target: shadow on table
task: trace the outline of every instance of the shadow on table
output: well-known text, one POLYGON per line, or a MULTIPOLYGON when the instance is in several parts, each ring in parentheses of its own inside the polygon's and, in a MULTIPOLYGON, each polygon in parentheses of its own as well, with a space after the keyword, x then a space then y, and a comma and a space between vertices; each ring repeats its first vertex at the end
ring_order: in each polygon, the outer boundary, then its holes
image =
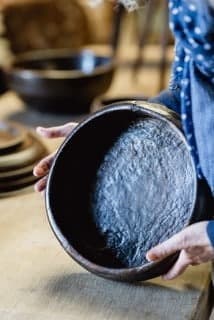
POLYGON ((171 311, 181 315, 179 319, 190 319, 185 316, 193 311, 195 305, 191 305, 189 297, 190 293, 193 295, 197 290, 193 288, 186 288, 185 293, 179 289, 166 287, 163 285, 154 284, 149 282, 145 282, 130 284, 111 281, 100 278, 90 274, 86 274, 76 273, 77 274, 64 275, 50 278, 44 288, 46 296, 54 300, 54 308, 60 308, 61 303, 68 313, 75 309, 75 312, 79 311, 82 317, 88 313, 89 316, 96 315, 98 316, 92 319, 129 319, 133 320, 142 319, 177 319, 177 317, 172 317, 171 311))

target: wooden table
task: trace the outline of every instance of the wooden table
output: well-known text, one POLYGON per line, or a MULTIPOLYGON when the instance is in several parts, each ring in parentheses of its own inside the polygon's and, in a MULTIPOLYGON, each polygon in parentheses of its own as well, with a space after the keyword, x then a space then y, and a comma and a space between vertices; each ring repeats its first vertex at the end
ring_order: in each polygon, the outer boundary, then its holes
MULTIPOLYGON (((188 269, 181 277, 176 280, 168 282, 164 281, 159 278, 144 283, 132 284, 118 283, 102 279, 88 273, 77 264, 63 251, 51 231, 46 218, 43 198, 38 194, 31 192, 13 197, 0 200, 0 273, 1 277, 0 284, 0 320, 84 320, 111 320, 135 320, 139 319, 160 320, 200 320, 207 320, 210 309, 210 265, 204 265, 188 269)), ((0 118, 7 118, 18 111, 22 112, 22 106, 12 93, 0 99, 0 118)), ((57 145, 56 141, 46 142, 50 150, 54 149, 57 145)))

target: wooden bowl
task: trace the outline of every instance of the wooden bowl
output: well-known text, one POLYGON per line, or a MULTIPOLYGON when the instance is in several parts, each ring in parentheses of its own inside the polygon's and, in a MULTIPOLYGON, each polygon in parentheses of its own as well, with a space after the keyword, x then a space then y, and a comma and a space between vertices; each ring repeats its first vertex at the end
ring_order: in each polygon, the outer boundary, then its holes
POLYGON ((13 67, 8 74, 8 82, 10 87, 20 96, 27 106, 44 112, 65 113, 84 113, 89 112, 91 104, 95 97, 106 92, 111 83, 114 71, 114 63, 113 58, 109 55, 100 55, 90 50, 82 50, 75 52, 68 50, 43 50, 43 51, 28 53, 21 56, 14 61, 13 67))
POLYGON ((146 250, 152 246, 168 238, 188 225, 197 221, 208 219, 208 213, 213 211, 207 208, 211 197, 210 192, 206 184, 198 181, 194 165, 185 139, 181 131, 181 126, 177 114, 159 105, 136 101, 128 101, 112 105, 90 116, 76 127, 59 149, 49 175, 46 191, 46 206, 48 218, 52 229, 60 243, 67 253, 81 265, 92 273, 110 279, 122 281, 133 281, 146 280, 158 276, 167 272, 177 258, 178 253, 159 262, 146 262, 145 257, 146 250), (140 130, 140 139, 135 140, 136 128, 140 130), (151 131, 147 124, 154 126, 155 132, 151 131), (164 140, 160 139, 163 133, 164 140))

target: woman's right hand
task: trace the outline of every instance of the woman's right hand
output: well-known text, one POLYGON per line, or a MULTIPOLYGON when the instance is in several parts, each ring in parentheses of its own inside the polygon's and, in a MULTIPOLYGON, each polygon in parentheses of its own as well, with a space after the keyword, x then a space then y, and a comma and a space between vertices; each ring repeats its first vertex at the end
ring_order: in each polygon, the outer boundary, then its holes
MULTIPOLYGON (((42 159, 34 168, 33 173, 35 176, 40 178, 40 179, 35 185, 35 191, 40 192, 44 191, 46 186, 49 171, 54 159, 56 152, 55 150, 55 152, 42 159)), ((62 126, 53 127, 47 128, 42 127, 38 127, 36 131, 40 135, 45 138, 54 138, 67 137, 72 130, 76 127, 77 123, 71 122, 73 123, 68 123, 62 126)))

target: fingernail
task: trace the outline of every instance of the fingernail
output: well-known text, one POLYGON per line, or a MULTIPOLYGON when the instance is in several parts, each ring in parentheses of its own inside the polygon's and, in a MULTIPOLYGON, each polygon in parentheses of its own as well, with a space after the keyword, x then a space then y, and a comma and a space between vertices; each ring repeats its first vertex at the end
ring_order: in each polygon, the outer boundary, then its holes
POLYGON ((146 259, 150 262, 151 262, 150 254, 148 252, 146 255, 146 259))
POLYGON ((155 261, 159 259, 159 257, 151 252, 148 252, 146 255, 146 259, 151 262, 151 261, 155 261))
POLYGON ((36 130, 42 130, 42 131, 47 129, 45 128, 40 126, 36 128, 38 129, 36 130))
POLYGON ((37 127, 36 130, 38 132, 43 131, 43 128, 41 127, 37 127))
POLYGON ((39 177, 44 175, 45 173, 43 169, 41 168, 34 168, 33 173, 34 176, 39 177))
POLYGON ((48 130, 47 128, 41 127, 37 127, 36 132, 43 135, 43 134, 47 134, 48 130))
POLYGON ((38 172, 36 168, 34 168, 33 170, 33 174, 36 178, 37 176, 37 172, 38 172))

